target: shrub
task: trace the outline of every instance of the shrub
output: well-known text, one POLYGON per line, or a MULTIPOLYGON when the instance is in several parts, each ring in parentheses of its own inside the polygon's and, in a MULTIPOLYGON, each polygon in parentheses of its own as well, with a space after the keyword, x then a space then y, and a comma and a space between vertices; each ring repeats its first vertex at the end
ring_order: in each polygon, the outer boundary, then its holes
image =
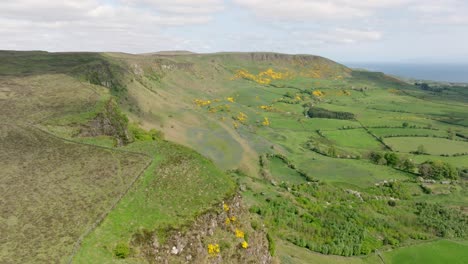
POLYGON ((271 256, 274 256, 276 252, 276 245, 274 240, 270 233, 267 233, 267 239, 269 243, 269 251, 271 256))
POLYGON ((344 112, 332 111, 322 108, 311 106, 307 112, 307 115, 311 118, 320 118, 339 119, 350 120, 355 119, 355 117, 353 113, 348 112, 344 112))
POLYGON ((127 258, 130 254, 130 249, 127 243, 121 242, 119 243, 118 243, 114 249, 114 255, 117 257, 122 259, 127 258))
POLYGON ((419 172, 423 178, 428 178, 436 180, 440 180, 445 178, 450 179, 456 179, 459 177, 459 173, 456 168, 455 168, 450 164, 445 162, 439 161, 427 161, 425 162, 419 166, 419 172))

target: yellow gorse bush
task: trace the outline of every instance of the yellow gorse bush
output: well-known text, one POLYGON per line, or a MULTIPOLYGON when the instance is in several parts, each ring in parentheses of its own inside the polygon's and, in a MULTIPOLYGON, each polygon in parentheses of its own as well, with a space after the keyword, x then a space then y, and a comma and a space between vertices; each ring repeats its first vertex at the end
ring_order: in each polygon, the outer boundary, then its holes
POLYGON ((194 99, 193 101, 197 106, 201 106, 201 107, 210 105, 211 103, 211 101, 209 100, 194 99))
POLYGON ((262 109, 262 110, 269 111, 273 111, 273 107, 272 106, 262 105, 258 107, 262 109))
POLYGON ((261 72, 257 75, 255 75, 251 73, 244 69, 239 69, 231 80, 235 80, 241 78, 254 81, 260 84, 264 84, 265 85, 270 84, 272 80, 286 79, 287 78, 291 76, 291 74, 287 72, 286 73, 276 72, 272 69, 270 68, 265 71, 261 72))
POLYGON ((280 72, 275 72, 273 69, 269 68, 269 69, 265 71, 260 73, 261 74, 257 75, 261 77, 266 76, 274 80, 283 79, 284 79, 286 74, 284 74, 280 72))
POLYGON ((238 229, 235 229, 235 236, 238 238, 244 238, 245 235, 243 231, 238 229))
POLYGON ((229 206, 227 205, 229 204, 224 203, 223 206, 223 210, 226 211, 226 212, 230 210, 229 206))
POLYGON ((242 112, 239 112, 239 113, 236 118, 237 120, 241 122, 245 122, 247 119, 248 118, 246 114, 242 112))
POLYGON ((241 244, 242 248, 247 249, 249 245, 248 244, 246 241, 243 241, 241 244))
POLYGON ((208 244, 208 253, 211 255, 216 255, 220 253, 220 249, 219 244, 208 244))
POLYGON ((232 97, 227 97, 226 100, 232 103, 236 102, 234 101, 236 100, 232 97))
POLYGON ((263 126, 269 126, 270 125, 270 121, 269 121, 268 117, 264 117, 264 119, 262 123, 263 126))
POLYGON ((316 90, 312 92, 313 95, 317 97, 321 97, 325 95, 324 94, 323 92, 319 90, 316 90))

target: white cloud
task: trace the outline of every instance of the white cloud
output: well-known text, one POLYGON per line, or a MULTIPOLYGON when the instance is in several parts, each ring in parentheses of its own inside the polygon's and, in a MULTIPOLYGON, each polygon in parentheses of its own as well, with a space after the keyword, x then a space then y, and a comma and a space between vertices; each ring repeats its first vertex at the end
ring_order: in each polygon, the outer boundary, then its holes
POLYGON ((274 19, 308 20, 329 19, 337 20, 347 18, 361 17, 369 15, 368 11, 355 6, 345 5, 336 1, 323 1, 313 0, 309 1, 303 0, 291 0, 287 1, 275 0, 234 0, 234 2, 251 10, 258 15, 274 19))
POLYGON ((319 34, 317 38, 325 42, 336 43, 340 43, 351 44, 355 43, 380 40, 382 37, 382 33, 377 31, 369 30, 362 30, 343 28, 336 28, 334 30, 319 34))
POLYGON ((182 14, 204 14, 215 13, 220 11, 224 9, 224 0, 121 0, 121 3, 126 4, 132 6, 144 6, 162 12, 182 14))
MULTIPOLYGON (((0 4, 0 49, 14 48, 19 49, 74 50, 116 50, 116 47, 123 48, 123 42, 127 45, 123 51, 139 52, 153 50, 156 41, 160 47, 164 42, 167 47, 175 46, 179 44, 167 41, 177 39, 162 35, 161 31, 168 27, 204 24, 211 22, 214 14, 223 8, 221 0, 202 0, 198 1, 182 0, 121 0, 112 2, 99 0, 16 0, 0 4)), ((178 41, 182 41, 179 37, 178 41)))
POLYGON ((331 44, 353 44, 365 42, 369 42, 381 40, 383 36, 383 33, 373 30, 365 30, 346 28, 333 28, 333 29, 316 32, 312 33, 312 32, 297 31, 292 33, 296 41, 297 41, 306 45, 331 44))
POLYGON ((238 5, 252 11, 260 17, 275 21, 279 19, 289 21, 311 21, 318 22, 350 20, 362 19, 372 17, 377 18, 381 14, 395 11, 399 12, 399 16, 416 16, 411 19, 425 19, 425 15, 430 14, 438 14, 441 18, 446 17, 456 21, 455 17, 465 16, 468 11, 468 2, 465 0, 330 0, 326 1, 322 0, 290 0, 286 1, 280 0, 232 0, 238 5), (412 10, 412 14, 407 13, 412 10))

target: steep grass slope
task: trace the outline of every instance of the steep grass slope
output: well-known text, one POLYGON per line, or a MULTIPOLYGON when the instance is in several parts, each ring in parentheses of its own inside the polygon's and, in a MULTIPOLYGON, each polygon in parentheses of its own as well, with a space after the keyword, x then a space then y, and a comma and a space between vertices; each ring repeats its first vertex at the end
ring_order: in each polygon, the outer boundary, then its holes
MULTIPOLYGON (((110 249, 103 254, 110 253, 103 261, 114 259, 113 246, 124 239, 129 239, 143 227, 154 230, 184 226, 234 192, 234 184, 224 173, 216 169, 210 161, 188 149, 162 140, 159 133, 143 131, 134 124, 129 124, 125 115, 114 102, 128 103, 126 88, 123 84, 126 77, 124 68, 100 54, 80 53, 53 54, 41 52, 0 52, 0 109, 2 113, 0 119, 1 175, 0 179, 1 197, 1 221, 0 258, 5 263, 33 263, 68 262, 84 240, 116 206, 123 215, 112 219, 113 213, 105 222, 133 228, 112 230, 104 239, 110 249)), ((90 259, 95 263, 101 262, 97 257, 90 259)))

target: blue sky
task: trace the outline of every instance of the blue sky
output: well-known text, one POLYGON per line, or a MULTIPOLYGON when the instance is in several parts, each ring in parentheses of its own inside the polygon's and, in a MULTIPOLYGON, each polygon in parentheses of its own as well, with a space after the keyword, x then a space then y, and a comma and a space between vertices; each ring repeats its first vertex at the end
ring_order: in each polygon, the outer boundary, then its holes
POLYGON ((133 53, 143 53, 164 50, 188 50, 198 52, 237 51, 270 51, 288 53, 300 53, 320 55, 343 62, 468 62, 468 1, 464 0, 313 0, 290 0, 286 1, 268 0, 15 0, 0 4, 0 49, 63 51, 119 51, 133 53))

